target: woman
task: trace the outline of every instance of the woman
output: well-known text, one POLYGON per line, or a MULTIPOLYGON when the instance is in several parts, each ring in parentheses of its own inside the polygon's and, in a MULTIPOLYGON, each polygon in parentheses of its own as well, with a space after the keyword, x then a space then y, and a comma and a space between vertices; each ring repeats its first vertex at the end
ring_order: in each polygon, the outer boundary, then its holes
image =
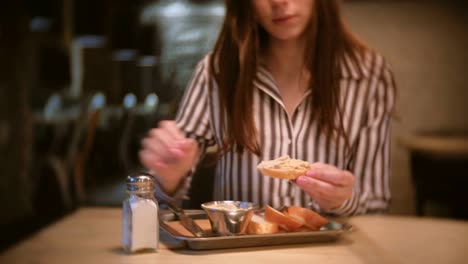
POLYGON ((392 73, 384 60, 354 37, 345 26, 339 13, 339 0, 253 0, 249 1, 226 1, 226 15, 222 30, 213 52, 199 63, 182 101, 175 121, 164 121, 144 139, 140 158, 143 164, 154 171, 165 199, 180 199, 190 186, 190 177, 197 162, 208 146, 216 146, 220 154, 216 169, 214 188, 214 200, 228 199, 252 201, 264 205, 279 206, 293 204, 312 208, 323 213, 346 215, 383 211, 387 209, 390 199, 388 180, 389 174, 389 160, 390 116, 393 108, 395 91, 392 73), (260 175, 255 166, 261 161, 273 159, 285 155, 313 163, 313 168, 293 183, 260 175))

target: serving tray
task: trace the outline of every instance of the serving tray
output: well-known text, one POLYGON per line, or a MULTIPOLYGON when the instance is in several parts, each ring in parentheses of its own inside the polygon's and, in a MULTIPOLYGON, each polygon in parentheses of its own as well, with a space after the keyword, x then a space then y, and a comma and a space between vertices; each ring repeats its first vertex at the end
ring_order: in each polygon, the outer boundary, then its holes
POLYGON ((160 228, 167 232, 173 238, 185 244, 189 249, 196 250, 222 249, 233 248, 279 245, 332 242, 336 241, 343 233, 351 230, 351 225, 330 220, 328 224, 323 227, 318 231, 286 232, 282 233, 258 235, 216 236, 210 232, 209 222, 207 216, 203 210, 185 210, 186 214, 193 218, 202 228, 208 231, 209 236, 205 237, 195 237, 183 227, 177 220, 175 215, 171 212, 161 212, 160 217, 160 228))

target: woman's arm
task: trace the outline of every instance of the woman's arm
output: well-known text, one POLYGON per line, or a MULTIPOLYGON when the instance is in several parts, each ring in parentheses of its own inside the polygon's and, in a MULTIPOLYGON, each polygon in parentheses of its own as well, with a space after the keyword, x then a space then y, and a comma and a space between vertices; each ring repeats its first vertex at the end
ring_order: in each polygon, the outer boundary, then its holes
POLYGON ((156 178, 161 188, 165 193, 170 194, 175 192, 180 182, 193 166, 195 162, 198 149, 196 142, 192 139, 186 138, 184 134, 176 125, 174 121, 162 121, 158 124, 158 128, 151 129, 147 136, 142 142, 143 148, 140 152, 140 158, 142 163, 149 169, 156 178))
POLYGON ((365 125, 361 128, 356 142, 352 147, 353 152, 346 170, 342 170, 332 165, 319 163, 315 163, 307 173, 296 180, 296 184, 308 194, 313 200, 312 206, 321 211, 338 215, 349 215, 383 211, 388 208, 391 197, 389 187, 390 153, 390 122, 395 100, 395 86, 393 76, 389 68, 384 66, 381 76, 377 76, 378 80, 367 109, 365 125))
POLYGON ((379 78, 374 96, 370 102, 367 113, 367 121, 366 125, 362 127, 360 133, 353 157, 347 169, 352 172, 355 177, 355 184, 351 198, 345 202, 340 207, 330 211, 339 215, 347 215, 360 214, 372 212, 381 212, 387 210, 391 199, 391 195, 389 186, 390 168, 391 117, 395 102, 396 92, 396 88, 393 74, 386 63, 379 78))
POLYGON ((158 182, 156 193, 157 199, 166 200, 180 200, 187 192, 190 187, 191 177, 200 158, 205 153, 206 147, 214 143, 209 123, 209 98, 208 98, 206 77, 207 75, 206 58, 197 65, 197 66, 181 101, 175 121, 163 121, 161 127, 150 132, 150 136, 143 141, 143 149, 140 154, 140 159, 145 166, 152 170, 155 175, 158 182))

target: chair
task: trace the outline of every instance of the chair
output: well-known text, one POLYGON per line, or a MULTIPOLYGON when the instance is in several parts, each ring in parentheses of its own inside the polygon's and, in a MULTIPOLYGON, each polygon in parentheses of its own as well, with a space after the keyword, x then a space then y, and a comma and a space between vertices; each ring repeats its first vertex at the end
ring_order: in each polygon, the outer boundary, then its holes
POLYGON ((84 100, 82 108, 82 113, 75 126, 75 129, 73 134, 73 138, 69 147, 67 158, 67 162, 73 174, 74 186, 77 201, 80 205, 86 200, 85 179, 85 168, 94 144, 95 136, 99 123, 101 111, 105 107, 106 101, 106 96, 102 93, 97 93, 84 100))
POLYGON ((425 215, 446 216, 464 219, 468 219, 468 205, 465 201, 466 197, 466 186, 468 186, 468 133, 458 132, 435 132, 429 133, 425 132, 411 135, 399 139, 399 143, 409 150, 411 162, 411 174, 415 188, 416 210, 417 214, 421 216, 425 215), (430 212, 430 207, 437 204, 443 207, 437 211, 430 212))

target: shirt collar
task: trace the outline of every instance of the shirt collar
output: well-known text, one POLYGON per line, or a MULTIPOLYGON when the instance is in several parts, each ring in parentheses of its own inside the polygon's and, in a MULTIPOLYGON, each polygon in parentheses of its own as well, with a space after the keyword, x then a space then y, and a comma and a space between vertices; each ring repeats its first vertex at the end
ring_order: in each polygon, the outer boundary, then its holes
POLYGON ((281 98, 277 85, 273 77, 265 65, 261 64, 257 67, 256 77, 254 81, 254 86, 255 86, 276 100, 280 102, 282 101, 281 98))
MULTIPOLYGON (((283 105, 283 102, 276 83, 274 79, 269 71, 266 67, 266 66, 262 64, 261 63, 257 69, 256 77, 254 81, 254 86, 261 90, 262 91, 267 94, 280 104, 283 105)), ((311 92, 312 91, 308 90, 304 93, 303 98, 307 97, 311 92)))
MULTIPOLYGON (((372 65, 376 62, 377 56, 372 56, 372 52, 367 52, 362 56, 358 56, 358 65, 355 65, 352 61, 349 55, 345 55, 343 60, 341 64, 341 79, 353 79, 357 80, 362 79, 368 77, 371 73, 372 65)), ((256 77, 254 81, 254 86, 261 90, 270 96, 278 102, 282 104, 282 100, 276 84, 271 74, 267 68, 264 64, 260 63, 257 68, 256 77)), ((308 96, 311 92, 309 89, 304 96, 308 96)))

